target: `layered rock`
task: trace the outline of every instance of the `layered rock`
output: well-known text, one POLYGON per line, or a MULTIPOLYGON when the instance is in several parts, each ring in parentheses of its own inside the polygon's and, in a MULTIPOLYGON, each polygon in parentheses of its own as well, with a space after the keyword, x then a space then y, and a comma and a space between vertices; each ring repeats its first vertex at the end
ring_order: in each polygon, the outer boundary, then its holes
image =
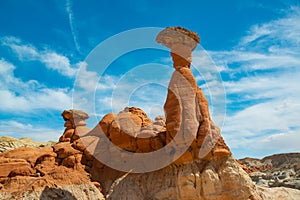
POLYGON ((36 148, 22 147, 17 149, 0 154, 0 199, 53 199, 53 197, 61 198, 70 196, 75 197, 72 199, 101 199, 101 191, 91 182, 87 173, 83 170, 62 166, 57 161, 57 155, 52 148, 36 148), (94 194, 97 194, 97 198, 93 198, 94 194))
POLYGON ((114 184, 108 195, 108 199, 118 199, 122 200, 129 199, 133 200, 144 199, 155 199, 160 200, 164 199, 177 200, 185 199, 190 200, 200 199, 206 200, 243 199, 260 199, 260 196, 251 180, 243 170, 235 163, 234 159, 229 157, 230 158, 213 159, 205 161, 197 161, 180 165, 171 165, 160 170, 149 173, 141 174, 129 174, 122 177, 117 184, 114 184))

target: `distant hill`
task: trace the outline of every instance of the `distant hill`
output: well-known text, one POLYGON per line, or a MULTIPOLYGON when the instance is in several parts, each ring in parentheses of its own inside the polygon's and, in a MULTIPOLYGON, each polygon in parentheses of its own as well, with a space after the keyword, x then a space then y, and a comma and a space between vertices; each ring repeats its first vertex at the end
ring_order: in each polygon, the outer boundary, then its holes
POLYGON ((40 142, 34 141, 29 138, 25 138, 17 139, 12 137, 6 136, 0 136, 0 153, 2 153, 11 150, 21 147, 49 147, 55 144, 57 142, 52 141, 44 142, 40 142))
POLYGON ((292 188, 300 190, 300 153, 287 153, 285 154, 277 154, 265 157, 262 159, 252 158, 246 157, 248 158, 239 159, 240 162, 247 166, 245 170, 247 171, 254 182, 258 185, 269 187, 282 187, 280 186, 292 188))

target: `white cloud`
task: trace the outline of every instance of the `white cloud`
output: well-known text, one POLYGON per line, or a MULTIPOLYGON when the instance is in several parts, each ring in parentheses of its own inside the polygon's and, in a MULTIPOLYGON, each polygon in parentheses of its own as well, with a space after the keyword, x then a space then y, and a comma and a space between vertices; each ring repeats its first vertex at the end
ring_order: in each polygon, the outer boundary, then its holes
POLYGON ((75 82, 76 88, 81 89, 87 92, 95 92, 96 90, 100 91, 113 90, 116 86, 117 81, 121 78, 113 75, 111 75, 105 74, 100 77, 96 71, 90 71, 88 68, 88 64, 85 62, 80 62, 79 64, 78 62, 79 69, 75 82))
POLYGON ((250 75, 242 78, 236 81, 230 81, 224 82, 225 89, 228 95, 239 94, 241 100, 257 99, 270 98, 283 98, 281 97, 296 98, 294 97, 300 98, 300 88, 298 82, 300 75, 300 70, 294 70, 293 72, 285 71, 275 72, 263 74, 254 75, 250 76, 250 75))
POLYGON ((7 46, 13 50, 21 61, 39 61, 44 64, 47 69, 53 70, 58 72, 64 76, 69 77, 74 77, 76 74, 78 69, 76 64, 74 65, 71 64, 69 59, 65 56, 48 49, 44 50, 38 50, 37 48, 30 44, 26 44, 19 39, 14 37, 2 37, 4 38, 0 38, 2 45, 7 46))
POLYGON ((20 79, 15 77, 14 74, 15 66, 1 58, 0 63, 0 97, 1 95, 0 108, 1 112, 15 112, 17 111, 30 112, 35 109, 47 109, 62 110, 70 107, 71 103, 70 92, 68 89, 57 88, 51 89, 45 86, 34 80, 32 80, 25 82, 20 79))
POLYGON ((300 151, 299 145, 300 139, 299 135, 300 129, 300 89, 299 85, 300 69, 300 54, 299 50, 300 44, 300 8, 293 8, 293 12, 287 15, 287 17, 259 25, 254 25, 250 30, 245 37, 241 38, 240 43, 231 50, 225 51, 211 51, 209 53, 213 58, 217 65, 222 65, 221 73, 233 79, 227 79, 223 83, 225 87, 227 95, 230 115, 226 117, 226 122, 223 128, 223 134, 229 146, 235 150, 240 155, 239 149, 241 150, 249 149, 248 156, 265 155, 273 151, 279 152, 300 151))
POLYGON ((280 153, 299 152, 299 148, 300 134, 299 135, 300 127, 294 130, 290 130, 282 132, 278 132, 267 135, 261 135, 250 137, 244 137, 228 136, 225 138, 227 143, 231 142, 231 150, 235 150, 234 154, 237 158, 252 157, 256 157, 261 158, 270 155, 280 153))
POLYGON ((300 133, 299 135, 300 128, 299 127, 296 131, 289 131, 271 135, 266 137, 260 141, 258 141, 258 147, 263 148, 268 148, 272 150, 276 150, 280 152, 284 152, 288 151, 293 152, 298 152, 299 150, 300 133))
POLYGON ((10 63, 5 61, 4 59, 0 59, 0 72, 1 80, 0 78, 1 83, 0 87, 3 88, 6 84, 10 84, 13 83, 17 85, 21 84, 19 79, 15 78, 13 72, 15 70, 15 66, 14 65, 10 63))
POLYGON ((34 105, 30 107, 33 109, 50 109, 59 110, 61 111, 65 109, 70 108, 72 104, 70 96, 70 94, 67 89, 52 89, 46 88, 38 91, 32 94, 37 96, 29 96, 27 100, 33 104, 34 105))
MULTIPOLYGON (((19 138, 24 137, 28 137, 35 140, 44 141, 52 140, 57 141, 59 136, 61 135, 64 128, 63 125, 56 130, 48 127, 44 127, 39 123, 45 123, 42 121, 35 122, 35 119, 31 123, 33 124, 26 124, 19 122, 26 118, 27 122, 32 116, 33 118, 41 113, 48 113, 56 110, 61 111, 70 108, 72 104, 71 97, 69 89, 57 88, 48 88, 35 80, 23 81, 14 75, 15 66, 1 58, 0 61, 0 112, 18 119, 18 121, 14 120, 6 120, 5 122, 3 117, 0 121, 0 128, 1 132, 0 135, 5 135, 19 138)), ((50 117, 48 120, 52 120, 50 117)))
POLYGON ((228 135, 239 137, 257 136, 262 135, 267 131, 272 130, 279 132, 289 131, 290 127, 299 126, 300 124, 296 119, 300 119, 300 103, 297 102, 296 99, 286 98, 275 100, 257 104, 248 107, 243 110, 236 113, 232 116, 227 117, 226 124, 223 130, 228 135))
MULTIPOLYGON (((47 124, 52 120, 50 116, 46 123, 42 119, 37 122, 34 118, 42 113, 51 113, 71 108, 72 104, 71 92, 70 88, 56 88, 52 86, 47 86, 35 80, 29 80, 25 81, 18 77, 14 73, 17 68, 15 65, 0 57, 0 112, 6 116, 13 116, 9 118, 3 117, 0 122, 1 135, 6 135, 19 138, 22 137, 29 137, 35 140, 42 141, 52 140, 57 141, 64 128, 65 127, 59 125, 57 129, 53 128, 45 127, 41 124, 47 124), (21 121, 28 121, 32 124, 23 123, 21 121), (18 120, 10 120, 12 117, 18 120)), ((72 65, 68 58, 53 51, 48 49, 41 50, 30 44, 24 43, 20 39, 13 37, 1 37, 0 42, 1 44, 10 48, 18 57, 19 61, 23 62, 32 61, 38 61, 44 64, 47 69, 56 71, 65 77, 72 78, 76 75, 79 64, 72 65)), ((55 126, 55 121, 50 125, 55 126)))
POLYGON ((23 110, 27 110, 30 108, 28 103, 30 103, 23 97, 19 97, 15 94, 10 91, 6 90, 0 90, 0 95, 1 99, 0 104, 0 110, 4 111, 8 111, 15 110, 17 109, 21 111, 23 110), (18 105, 18 107, 15 106, 18 105))
POLYGON ((17 121, 11 120, 7 121, 0 121, 1 136, 2 135, 9 136, 17 138, 22 138, 27 137, 32 139, 36 141, 48 141, 50 140, 54 141, 58 141, 59 136, 62 135, 64 127, 61 127, 57 129, 53 129, 45 127, 29 124, 24 124, 17 121))
POLYGON ((111 105, 109 101, 111 102, 112 93, 115 88, 117 81, 121 78, 116 76, 105 74, 100 77, 96 71, 92 71, 88 68, 88 64, 86 62, 78 63, 79 69, 74 85, 73 90, 73 99, 72 97, 73 108, 83 110, 90 115, 89 123, 93 123, 91 124, 94 125, 100 120, 95 121, 95 117, 99 118, 99 116, 103 116, 109 112, 111 112, 111 105))
POLYGON ((66 57, 58 54, 54 52, 45 52, 40 55, 39 60, 46 65, 47 68, 50 69, 57 71, 61 74, 68 77, 72 77, 77 73, 77 69, 71 66, 69 59, 66 57))
POLYGON ((291 53, 286 51, 286 49, 282 51, 277 47, 275 48, 271 47, 269 48, 273 48, 272 52, 261 52, 261 53, 249 50, 239 50, 241 51, 236 50, 225 52, 210 52, 211 54, 218 63, 216 63, 220 66, 220 71, 225 71, 229 72, 229 71, 233 72, 232 69, 228 68, 228 64, 239 64, 239 65, 243 64, 243 68, 239 68, 238 71, 245 70, 250 72, 256 70, 277 69, 288 68, 300 65, 300 59, 296 53, 295 55, 295 51, 291 53))

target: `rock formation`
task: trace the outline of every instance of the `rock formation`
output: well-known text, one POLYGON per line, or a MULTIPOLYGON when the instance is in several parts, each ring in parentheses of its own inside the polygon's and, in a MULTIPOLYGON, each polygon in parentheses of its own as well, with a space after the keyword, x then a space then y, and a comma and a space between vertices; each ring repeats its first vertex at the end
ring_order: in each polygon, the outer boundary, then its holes
POLYGON ((180 148, 181 145, 191 144, 190 152, 187 152, 180 158, 187 162, 187 160, 183 158, 188 154, 193 154, 190 160, 213 156, 228 156, 232 154, 220 134, 220 129, 211 121, 208 106, 208 102, 202 90, 198 86, 190 68, 192 60, 192 52, 200 41, 198 34, 179 27, 169 27, 160 32, 156 39, 157 42, 161 43, 171 49, 171 54, 175 71, 172 76, 168 89, 167 99, 164 107, 166 115, 166 128, 167 126, 166 142, 168 143, 176 138, 175 135, 183 135, 177 142, 178 146, 175 148, 180 148))
POLYGON ((100 182, 104 193, 109 199, 262 199, 250 178, 233 158, 220 133, 220 129, 210 119, 208 108, 208 103, 202 91, 197 85, 194 77, 190 69, 191 53, 199 41, 197 34, 182 28, 175 27, 163 30, 157 37, 157 41, 170 48, 175 70, 169 85, 168 95, 165 103, 166 123, 165 127, 158 127, 156 132, 152 129, 157 122, 151 122, 143 111, 137 108, 126 108, 117 115, 112 113, 106 115, 94 129, 81 139, 94 156, 102 159, 95 159, 90 171, 92 179, 100 182), (166 161, 166 165, 151 171, 147 170, 149 165, 161 162, 159 154, 150 160, 137 159, 135 164, 127 169, 121 167, 130 165, 131 153, 138 154, 147 157, 149 152, 153 154, 163 149, 162 156, 166 161), (109 138, 118 148, 107 145, 104 138, 109 138), (134 170, 140 166, 144 167, 146 173, 138 173, 134 170), (116 170, 102 161, 108 162, 110 159, 115 160, 108 163, 121 168, 116 170), (85 142, 87 136, 91 140, 97 143, 85 142), (124 159, 124 163, 116 161, 124 159))

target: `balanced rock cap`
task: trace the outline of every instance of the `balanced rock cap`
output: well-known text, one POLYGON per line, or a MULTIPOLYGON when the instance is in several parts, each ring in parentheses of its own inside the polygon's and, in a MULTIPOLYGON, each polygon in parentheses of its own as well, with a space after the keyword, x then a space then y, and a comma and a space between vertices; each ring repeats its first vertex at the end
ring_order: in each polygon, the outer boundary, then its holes
POLYGON ((197 33, 181 27, 177 26, 178 27, 168 27, 161 31, 156 38, 156 42, 160 43, 169 48, 172 49, 172 46, 174 49, 174 45, 178 45, 178 44, 182 45, 191 49, 191 51, 195 49, 196 46, 200 43, 200 39, 197 33))
POLYGON ((64 110, 62 114, 62 115, 64 119, 65 120, 69 120, 74 119, 79 120, 77 119, 85 120, 89 118, 88 114, 80 110, 64 110))

